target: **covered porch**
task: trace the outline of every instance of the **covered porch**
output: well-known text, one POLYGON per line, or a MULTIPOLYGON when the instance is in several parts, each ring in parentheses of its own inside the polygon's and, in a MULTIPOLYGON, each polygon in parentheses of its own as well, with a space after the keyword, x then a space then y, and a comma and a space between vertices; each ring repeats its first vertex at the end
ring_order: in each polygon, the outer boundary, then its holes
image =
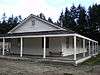
MULTIPOLYGON (((74 61, 75 65, 76 64, 80 63, 90 58, 92 57, 90 56, 94 56, 98 54, 98 42, 94 40, 88 38, 75 33, 73 34, 53 34, 45 35, 47 34, 43 35, 28 35, 24 36, 20 35, 12 36, 12 35, 4 37, 0 37, 0 38, 2 41, 1 45, 2 47, 2 55, 6 55, 6 53, 5 49, 7 49, 6 46, 9 47, 6 45, 8 41, 7 41, 8 39, 12 40, 15 39, 16 41, 16 39, 20 42, 16 45, 18 45, 17 52, 19 53, 17 53, 20 57, 24 57, 24 55, 28 53, 28 51, 29 53, 28 48, 30 48, 30 43, 29 39, 32 39, 33 38, 35 42, 35 43, 36 44, 32 43, 31 44, 33 44, 33 47, 31 47, 35 49, 32 49, 37 51, 38 52, 32 52, 34 53, 38 53, 34 56, 38 57, 36 56, 40 56, 40 58, 49 59, 55 60, 68 61, 74 61), (26 50, 25 51, 25 47, 26 45, 27 47, 28 43, 29 45, 29 46, 26 50), (35 48, 35 47, 39 48, 38 50, 36 49, 35 48), (25 52, 27 49, 27 51, 25 54, 25 52), (48 41, 49 38, 49 43, 48 41), (41 54, 38 54, 39 53, 41 54)), ((10 40, 9 44, 10 46, 11 42, 10 40)))

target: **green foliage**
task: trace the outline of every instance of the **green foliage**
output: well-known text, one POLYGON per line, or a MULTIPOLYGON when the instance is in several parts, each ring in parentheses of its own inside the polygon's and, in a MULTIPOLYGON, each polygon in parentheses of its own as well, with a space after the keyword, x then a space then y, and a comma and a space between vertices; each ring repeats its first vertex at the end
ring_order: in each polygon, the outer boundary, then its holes
POLYGON ((100 65, 100 54, 95 57, 93 57, 86 61, 81 64, 88 65, 100 65))
POLYGON ((76 7, 73 5, 70 9, 70 11, 66 6, 65 11, 64 13, 63 10, 60 16, 58 21, 57 22, 58 24, 62 24, 60 23, 64 24, 62 26, 66 28, 68 28, 74 31, 75 31, 75 32, 90 38, 93 39, 94 39, 100 42, 100 38, 99 40, 100 36, 100 5, 95 4, 95 5, 89 7, 89 8, 87 11, 83 6, 79 5, 80 6, 76 7))
POLYGON ((49 17, 48 20, 48 22, 53 23, 52 19, 49 17))
POLYGON ((13 16, 13 15, 10 17, 8 19, 5 12, 2 17, 2 20, 0 24, 0 34, 4 34, 8 32, 10 30, 17 25, 18 25, 21 20, 21 16, 16 17, 18 16, 14 17, 13 16))
MULTIPOLYGON (((68 28, 76 32, 77 33, 81 34, 90 38, 96 40, 100 42, 100 5, 95 4, 95 5, 90 6, 87 11, 83 6, 79 5, 80 6, 76 7, 73 5, 72 6, 70 9, 70 11, 66 6, 65 11, 62 11, 60 16, 59 17, 58 21, 55 23, 53 21, 49 16, 48 20, 46 20, 45 15, 42 13, 41 13, 37 16, 47 21, 55 24, 65 28, 68 28)), ((14 17, 13 18, 13 14, 11 17, 7 18, 6 13, 3 13, 2 18, 1 17, 2 21, 0 21, 0 34, 2 34, 6 33, 22 21, 21 15, 14 17)))

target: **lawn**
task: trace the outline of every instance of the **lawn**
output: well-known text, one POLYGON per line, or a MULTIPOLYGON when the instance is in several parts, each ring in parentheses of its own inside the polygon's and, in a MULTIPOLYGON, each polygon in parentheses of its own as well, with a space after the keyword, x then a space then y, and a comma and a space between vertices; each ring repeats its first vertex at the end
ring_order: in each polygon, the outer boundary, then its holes
POLYGON ((91 58, 88 60, 82 63, 83 66, 83 64, 86 65, 100 65, 100 54, 96 56, 91 58))
POLYGON ((58 62, 54 63, 53 61, 53 63, 39 62, 37 60, 33 59, 33 61, 25 61, 17 60, 1 59, 0 57, 0 75, 100 75, 100 55, 97 55, 97 56, 90 59, 77 66, 77 67, 70 64, 62 63, 56 63, 58 62))

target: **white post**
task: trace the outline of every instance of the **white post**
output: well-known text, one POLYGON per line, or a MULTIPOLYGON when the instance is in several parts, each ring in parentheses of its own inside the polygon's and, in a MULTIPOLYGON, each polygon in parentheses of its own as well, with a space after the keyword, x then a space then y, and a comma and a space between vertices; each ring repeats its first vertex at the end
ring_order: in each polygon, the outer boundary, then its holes
POLYGON ((92 42, 92 56, 94 53, 94 42, 92 42))
POLYGON ((74 36, 74 60, 76 60, 76 36, 74 36))
POLYGON ((95 42, 93 42, 93 54, 95 54, 95 42))
POLYGON ((5 38, 3 36, 3 50, 2 55, 5 55, 5 38))
POLYGON ((96 44, 96 54, 97 52, 97 42, 96 44))
POLYGON ((99 50, 98 42, 97 44, 97 54, 98 52, 98 48, 99 50))
POLYGON ((83 48, 84 52, 83 53, 83 57, 85 57, 85 39, 83 39, 83 48))
POLYGON ((60 55, 64 56, 63 55, 64 50, 66 50, 66 37, 62 37, 61 40, 62 50, 62 54, 60 55))
POLYGON ((43 53, 43 58, 46 58, 46 37, 44 35, 44 42, 43 53))
POLYGON ((22 57, 23 49, 23 38, 21 36, 20 41, 20 45, 21 43, 20 48, 20 57, 22 57))
POLYGON ((89 43, 89 56, 91 55, 90 52, 91 54, 90 44, 90 40, 89 43))
POLYGON ((95 55, 96 53, 96 41, 95 43, 95 55))

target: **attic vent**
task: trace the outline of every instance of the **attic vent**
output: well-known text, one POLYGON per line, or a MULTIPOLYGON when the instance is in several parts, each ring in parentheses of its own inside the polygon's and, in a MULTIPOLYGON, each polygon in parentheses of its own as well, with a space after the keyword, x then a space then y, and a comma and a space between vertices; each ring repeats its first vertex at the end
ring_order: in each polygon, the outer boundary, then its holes
POLYGON ((32 25, 35 25, 35 19, 32 19, 32 25))

